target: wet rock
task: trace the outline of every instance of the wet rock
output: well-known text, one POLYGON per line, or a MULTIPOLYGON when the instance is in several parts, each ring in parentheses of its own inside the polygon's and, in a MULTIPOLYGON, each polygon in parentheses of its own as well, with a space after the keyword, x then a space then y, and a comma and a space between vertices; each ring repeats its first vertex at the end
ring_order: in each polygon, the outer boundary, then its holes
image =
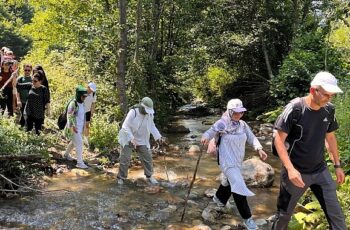
POLYGON ((241 171, 244 179, 248 186, 255 187, 268 187, 272 186, 274 179, 274 170, 271 165, 261 161, 258 157, 254 157, 243 162, 242 168, 241 171))
POLYGON ((255 222, 257 226, 261 228, 261 227, 266 225, 269 223, 264 219, 256 219, 255 222))
POLYGON ((176 152, 180 152, 181 150, 179 146, 178 145, 170 144, 169 143, 168 149, 169 147, 169 151, 176 152))
POLYGON ((203 224, 203 221, 201 220, 196 219, 198 220, 193 220, 192 223, 193 226, 195 226, 203 224))
POLYGON ((210 114, 209 110, 206 106, 208 105, 205 103, 197 103, 195 104, 188 104, 181 107, 177 110, 177 114, 187 115, 194 116, 205 116, 210 114))
POLYGON ((132 183, 136 184, 137 187, 145 187, 149 185, 147 181, 143 178, 138 178, 132 183))
POLYGON ((202 214, 202 218, 206 221, 210 222, 211 223, 215 223, 222 212, 222 208, 217 207, 215 204, 210 204, 203 210, 202 214))
POLYGON ((211 230, 211 228, 209 226, 202 224, 195 226, 190 229, 192 230, 211 230))
POLYGON ((149 186, 144 189, 144 192, 151 194, 154 194, 162 192, 163 190, 160 186, 156 185, 157 186, 149 186))
POLYGON ((200 152, 201 150, 199 146, 197 145, 191 145, 186 155, 191 156, 197 156, 200 152))
POLYGON ((262 135, 272 135, 273 127, 273 125, 269 123, 264 123, 266 124, 261 124, 259 129, 259 133, 262 135))
POLYGON ((167 220, 176 210, 176 206, 172 205, 169 205, 168 207, 159 211, 152 213, 148 219, 152 221, 156 220, 160 222, 167 220))
POLYGON ((212 198, 215 194, 217 190, 218 189, 212 188, 211 189, 207 189, 204 193, 205 196, 209 198, 212 198))
POLYGON ((88 169, 83 169, 76 168, 72 169, 70 173, 72 177, 73 176, 80 177, 90 176, 91 174, 88 169))

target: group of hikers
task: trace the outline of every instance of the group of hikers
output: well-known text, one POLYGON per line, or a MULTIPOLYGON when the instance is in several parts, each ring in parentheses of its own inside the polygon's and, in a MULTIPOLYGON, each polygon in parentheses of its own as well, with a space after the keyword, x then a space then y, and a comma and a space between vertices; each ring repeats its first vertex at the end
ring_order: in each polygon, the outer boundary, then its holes
POLYGON ((48 81, 46 75, 42 66, 37 65, 33 68, 31 64, 23 64, 23 75, 20 77, 18 73, 20 69, 12 51, 5 47, 1 47, 1 61, 0 84, 0 96, 1 112, 3 116, 6 110, 8 115, 9 116, 13 116, 15 111, 19 114, 20 120, 19 122, 22 127, 26 126, 27 131, 31 131, 35 126, 35 132, 39 134, 42 128, 44 122, 45 114, 50 114, 50 93, 48 81))
MULTIPOLYGON (((20 69, 13 53, 8 47, 1 47, 1 53, 0 92, 1 115, 5 115, 6 110, 9 117, 14 116, 15 111, 19 116, 19 124, 29 132, 34 128, 37 135, 42 131, 45 117, 50 115, 50 90, 48 81, 43 67, 39 65, 33 67, 30 63, 23 64, 23 75, 19 75, 20 69)), ((69 154, 75 145, 77 154, 77 167, 82 168, 87 168, 83 161, 82 155, 83 147, 83 143, 89 146, 88 136, 90 123, 95 107, 97 85, 93 82, 88 82, 87 87, 79 85, 76 89, 76 94, 74 99, 69 102, 67 113, 68 122, 64 131, 65 136, 71 140, 64 155, 71 161, 69 154)))
MULTIPOLYGON (((294 99, 287 104, 275 123, 275 130, 274 144, 282 164, 280 184, 280 190, 277 202, 277 213, 272 230, 287 230, 289 222, 299 199, 309 187, 318 199, 332 230, 347 230, 345 218, 336 195, 336 184, 329 171, 324 156, 325 145, 334 165, 337 184, 344 184, 345 176, 339 157, 335 132, 338 128, 338 123, 334 115, 335 109, 330 102, 333 96, 343 91, 338 87, 337 79, 330 72, 318 72, 311 82, 308 95, 294 99)), ((241 119, 247 110, 240 99, 235 98, 228 101, 225 113, 202 136, 201 143, 206 146, 214 138, 217 149, 218 164, 224 176, 212 200, 219 206, 225 206, 232 195, 245 226, 249 230, 258 229, 248 204, 247 197, 255 195, 247 186, 242 176, 241 169, 245 154, 246 141, 255 149, 261 160, 267 160, 267 154, 247 123, 241 119)), ((7 109, 8 115, 12 116, 15 108, 22 114, 20 122, 21 126, 26 126, 29 132, 35 127, 35 132, 39 134, 44 121, 45 113, 50 113, 50 92, 45 72, 41 66, 23 65, 24 75, 17 78, 18 66, 10 52, 6 47, 1 49, 1 80, 0 84, 2 95, 0 99, 2 114, 7 109)), ((117 184, 123 185, 128 176, 128 170, 130 163, 132 151, 136 150, 144 168, 144 173, 148 181, 152 184, 159 184, 153 176, 153 167, 152 154, 150 146, 150 133, 160 145, 165 141, 154 123, 154 108, 152 98, 144 97, 137 106, 132 107, 129 111, 119 132, 119 142, 121 149, 119 169, 117 177, 117 184)), ((94 110, 96 99, 96 84, 90 81, 86 87, 80 85, 76 88, 75 97, 67 104, 67 123, 64 129, 65 136, 71 140, 62 157, 72 161, 71 152, 76 147, 77 167, 84 169, 89 167, 83 162, 83 143, 88 142, 86 138, 89 132, 89 126, 94 110)))
MULTIPOLYGON (((279 195, 277 202, 277 214, 271 230, 287 230, 289 222, 299 199, 309 187, 319 202, 324 212, 329 225, 329 229, 336 230, 346 230, 347 228, 344 215, 336 195, 336 184, 331 175, 324 157, 324 151, 325 145, 333 162, 337 183, 342 184, 345 180, 345 175, 339 157, 335 132, 338 128, 338 124, 334 114, 336 109, 330 102, 333 96, 343 91, 338 87, 337 79, 330 72, 319 72, 313 79, 310 85, 308 96, 295 98, 286 106, 275 122, 275 130, 274 145, 282 164, 279 195)), ((220 206, 225 206, 232 193, 232 195, 245 226, 248 230, 259 229, 253 219, 246 197, 255 195, 247 188, 240 170, 242 165, 245 153, 245 143, 248 142, 257 152, 262 160, 266 160, 267 156, 258 140, 247 125, 241 118, 246 110, 243 106, 242 101, 238 99, 233 99, 228 102, 226 111, 218 121, 207 131, 203 134, 201 142, 206 145, 212 138, 216 138, 218 146, 218 165, 225 176, 212 200, 220 206)))
MULTIPOLYGON (((339 157, 335 132, 338 128, 338 124, 334 115, 335 109, 330 102, 333 96, 343 91, 338 87, 337 79, 330 72, 319 72, 311 82, 308 95, 294 99, 287 105, 276 121, 274 143, 279 157, 282 163, 280 186, 280 190, 277 202, 277 214, 272 227, 273 230, 287 230, 289 222, 299 199, 310 188, 319 202, 326 216, 330 230, 347 230, 345 218, 336 195, 336 184, 331 175, 324 157, 325 145, 335 168, 336 182, 340 184, 344 183, 345 177, 339 157)), ((213 200, 218 206, 225 206, 232 193, 232 195, 243 221, 244 226, 249 230, 259 229, 254 220, 246 197, 255 195, 247 186, 242 176, 241 169, 245 154, 245 145, 247 141, 256 150, 261 160, 267 160, 267 154, 247 123, 241 119, 247 110, 240 99, 235 98, 229 101, 225 112, 220 119, 213 124, 202 136, 201 143, 206 146, 214 138, 218 149, 217 154, 219 166, 224 176, 213 200)), ((144 168, 144 174, 151 184, 158 184, 157 180, 153 176, 153 166, 149 141, 151 133, 155 140, 162 142, 163 138, 156 127, 153 120, 154 116, 153 102, 150 98, 144 97, 138 107, 130 109, 119 133, 119 142, 122 147, 117 183, 122 185, 127 178, 132 149, 136 150, 139 155, 144 168)))

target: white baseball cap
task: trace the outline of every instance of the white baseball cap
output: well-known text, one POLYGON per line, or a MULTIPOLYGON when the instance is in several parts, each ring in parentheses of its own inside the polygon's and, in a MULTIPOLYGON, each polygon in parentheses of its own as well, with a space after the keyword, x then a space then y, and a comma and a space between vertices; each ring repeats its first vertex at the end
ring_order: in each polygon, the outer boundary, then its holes
POLYGON ((96 84, 92 82, 90 82, 89 81, 88 86, 92 91, 93 89, 93 92, 96 92, 97 88, 96 84))
POLYGON ((233 110, 233 111, 238 113, 247 111, 247 109, 243 107, 243 104, 241 100, 239 99, 232 99, 228 102, 227 107, 228 110, 233 110))
POLYGON ((338 86, 338 82, 336 78, 331 73, 323 71, 316 74, 316 75, 312 81, 311 84, 311 86, 320 86, 326 91, 330 93, 343 93, 343 92, 338 86))

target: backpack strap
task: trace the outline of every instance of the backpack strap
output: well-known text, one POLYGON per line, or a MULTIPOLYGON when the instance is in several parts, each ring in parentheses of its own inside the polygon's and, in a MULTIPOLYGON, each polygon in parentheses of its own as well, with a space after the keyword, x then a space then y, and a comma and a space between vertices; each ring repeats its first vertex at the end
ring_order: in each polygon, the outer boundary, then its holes
POLYGON ((329 120, 331 121, 331 122, 335 120, 335 106, 331 103, 327 103, 325 107, 325 108, 328 113, 329 120))
POLYGON ((291 101, 293 104, 293 108, 291 116, 292 116, 292 122, 293 126, 297 124, 298 124, 299 120, 300 120, 303 113, 302 98, 297 98, 291 101))

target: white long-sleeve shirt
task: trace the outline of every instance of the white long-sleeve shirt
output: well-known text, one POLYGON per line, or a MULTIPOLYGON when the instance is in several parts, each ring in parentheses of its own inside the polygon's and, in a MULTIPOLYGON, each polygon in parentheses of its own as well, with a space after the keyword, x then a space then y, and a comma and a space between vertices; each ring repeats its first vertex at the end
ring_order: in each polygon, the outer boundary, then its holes
POLYGON ((135 140, 136 145, 145 145, 150 149, 150 135, 151 133, 155 140, 161 139, 161 135, 156 127, 154 123, 154 118, 153 114, 147 114, 145 115, 141 114, 138 108, 130 110, 127 115, 125 120, 123 123, 122 128, 119 133, 119 142, 123 147, 128 144, 131 140, 135 140))
POLYGON ((241 120, 238 122, 232 122, 228 115, 229 114, 224 114, 220 120, 215 123, 212 127, 203 134, 203 137, 209 140, 213 138, 217 133, 221 133, 221 139, 219 147, 219 159, 220 169, 228 179, 230 183, 231 187, 231 191, 241 195, 248 196, 255 195, 247 187, 243 179, 242 175, 240 171, 244 159, 245 153, 245 145, 247 141, 256 150, 263 148, 260 143, 249 127, 245 122, 241 120))

